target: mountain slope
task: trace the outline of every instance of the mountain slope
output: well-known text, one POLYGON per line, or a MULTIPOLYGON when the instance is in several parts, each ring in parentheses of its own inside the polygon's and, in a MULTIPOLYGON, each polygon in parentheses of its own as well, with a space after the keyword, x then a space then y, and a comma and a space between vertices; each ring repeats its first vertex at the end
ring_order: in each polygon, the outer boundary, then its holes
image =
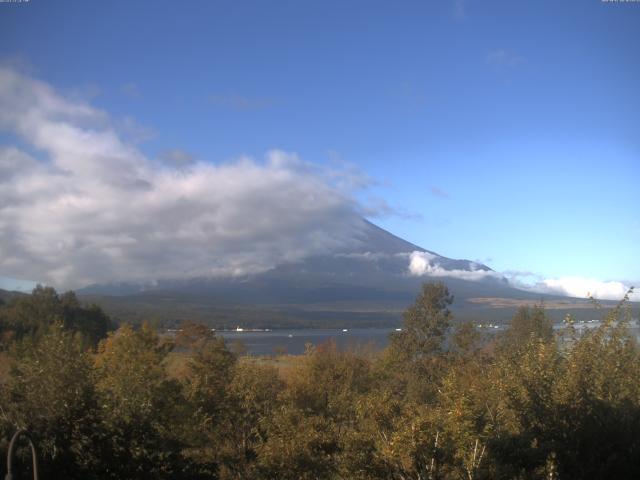
POLYGON ((25 295, 25 293, 16 291, 10 291, 2 289, 0 289, 0 304, 8 302, 13 298, 25 295))
POLYGON ((125 319, 156 318, 164 322, 177 323, 187 318, 208 322, 217 326, 242 324, 269 327, 297 325, 306 326, 353 325, 398 325, 403 309, 413 301, 424 281, 444 280, 455 297, 455 311, 459 318, 505 320, 514 313, 516 306, 493 308, 490 299, 516 299, 523 302, 534 303, 543 299, 554 301, 559 298, 515 289, 503 278, 484 265, 467 260, 450 259, 424 249, 400 238, 369 222, 365 222, 355 247, 327 255, 312 256, 301 261, 284 264, 259 274, 233 278, 201 278, 162 280, 149 285, 123 283, 107 285, 95 285, 79 290, 79 294, 102 305, 108 312, 125 319), (416 276, 408 274, 412 251, 424 254, 435 276, 416 276))

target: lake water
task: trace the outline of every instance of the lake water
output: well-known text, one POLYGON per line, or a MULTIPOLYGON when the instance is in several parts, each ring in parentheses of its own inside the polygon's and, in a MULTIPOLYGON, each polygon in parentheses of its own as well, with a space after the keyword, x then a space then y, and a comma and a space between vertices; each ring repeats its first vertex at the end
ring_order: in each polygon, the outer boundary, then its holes
MULTIPOLYGON (((370 346, 380 350, 389 344, 389 334, 396 330, 392 328, 360 328, 344 330, 338 329, 282 329, 267 331, 221 331, 215 332, 225 338, 229 346, 238 341, 246 347, 248 353, 252 355, 271 355, 279 351, 289 354, 296 355, 304 353, 306 344, 310 343, 316 346, 327 341, 334 340, 340 349, 356 348, 364 346, 370 346)), ((481 328, 482 332, 491 334, 501 331, 505 328, 501 326, 496 328, 490 327, 481 328)), ((578 325, 578 330, 584 330, 595 328, 600 322, 578 325)), ((635 322, 631 330, 640 341, 640 330, 635 322)), ((561 324, 554 327, 561 328, 561 324)))
POLYGON ((272 355, 280 348, 286 353, 296 355, 304 353, 306 344, 310 343, 316 346, 327 341, 334 340, 340 349, 355 348, 369 345, 378 349, 384 348, 388 343, 388 334, 395 330, 391 328, 369 328, 365 329, 350 329, 345 332, 339 329, 282 329, 267 331, 221 331, 215 332, 226 339, 228 346, 237 341, 243 342, 248 352, 253 355, 272 355))

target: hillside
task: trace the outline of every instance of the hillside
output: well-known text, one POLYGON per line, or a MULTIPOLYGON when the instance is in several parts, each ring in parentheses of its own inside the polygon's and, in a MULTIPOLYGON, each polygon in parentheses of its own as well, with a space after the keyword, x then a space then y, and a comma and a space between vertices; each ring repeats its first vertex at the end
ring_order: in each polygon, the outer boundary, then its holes
POLYGON ((196 278, 158 281, 151 285, 127 283, 88 286, 78 292, 84 299, 98 303, 110 314, 122 320, 138 322, 146 318, 170 325, 189 319, 205 322, 217 327, 234 327, 239 324, 257 327, 289 327, 394 326, 400 324, 402 311, 413 301, 422 283, 431 280, 444 280, 455 297, 454 312, 459 320, 503 322, 510 318, 520 304, 544 302, 553 307, 548 311, 558 321, 569 311, 581 319, 591 319, 596 313, 589 302, 516 289, 487 266, 463 259, 451 259, 412 244, 367 221, 356 248, 325 255, 310 257, 302 261, 280 265, 261 274, 232 278, 196 278), (429 264, 437 269, 438 276, 408 274, 410 252, 425 252, 429 254, 429 264), (477 280, 467 280, 465 276, 477 276, 477 280), (484 272, 490 275, 474 275, 484 272))

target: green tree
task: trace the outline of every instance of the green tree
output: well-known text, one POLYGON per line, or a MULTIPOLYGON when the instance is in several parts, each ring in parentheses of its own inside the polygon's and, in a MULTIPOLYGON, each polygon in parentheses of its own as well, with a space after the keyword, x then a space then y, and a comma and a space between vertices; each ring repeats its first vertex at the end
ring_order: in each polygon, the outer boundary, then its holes
POLYGON ((98 444, 99 415, 91 368, 91 360, 85 351, 80 337, 62 328, 60 324, 54 323, 37 338, 26 338, 13 348, 11 355, 13 367, 8 381, 0 393, 0 422, 5 440, 18 428, 27 429, 37 443, 42 471, 47 478, 65 478, 88 479, 96 477, 99 451, 98 444))
POLYGON ((1 320, 3 326, 3 330, 13 332, 15 338, 19 339, 26 335, 33 335, 46 330, 49 326, 56 322, 64 324, 62 316, 62 309, 59 298, 56 291, 51 287, 45 287, 38 285, 30 295, 15 297, 9 301, 5 307, 0 310, 1 320))
POLYGON ((182 428, 189 418, 179 383, 167 377, 163 363, 170 348, 169 344, 163 343, 151 327, 145 324, 138 332, 126 324, 101 343, 95 361, 96 385, 100 401, 103 433, 101 458, 105 478, 179 478, 188 472, 190 465, 182 455, 184 444, 181 438, 182 428))
POLYGON ((452 317, 449 307, 453 302, 453 298, 450 294, 445 284, 440 282, 425 283, 420 294, 413 305, 403 313, 404 324, 401 332, 394 332, 391 336, 391 347, 395 353, 413 359, 441 353, 452 317))
POLYGON ((59 295, 54 288, 38 285, 30 295, 15 297, 6 305, 0 309, 0 332, 4 332, 0 338, 0 342, 4 338, 5 348, 10 341, 24 337, 37 335, 47 330, 49 326, 57 322, 70 331, 79 332, 84 336, 87 345, 96 346, 99 340, 105 337, 112 326, 111 320, 98 306, 93 304, 87 306, 80 304, 74 292, 69 292, 59 295))
POLYGON ((268 437, 265 421, 273 415, 280 405, 279 397, 284 388, 284 383, 274 366, 262 365, 256 361, 244 359, 235 364, 230 382, 227 389, 229 410, 220 423, 221 437, 218 450, 220 461, 220 478, 256 478, 260 472, 256 470, 258 450, 268 437))
POLYGON ((474 360, 482 345, 482 337, 480 333, 472 322, 465 322, 456 326, 455 330, 452 337, 452 346, 458 357, 465 361, 474 360))
POLYGON ((61 309, 61 314, 64 327, 72 331, 79 332, 83 335, 90 345, 97 346, 98 342, 107 336, 108 332, 112 330, 113 326, 111 320, 98 305, 94 304, 84 305, 81 304, 74 292, 70 291, 63 294, 59 295, 59 302, 61 309))
POLYGON ((575 336, 567 352, 564 375, 558 380, 558 442, 561 446, 557 452, 558 470, 561 477, 570 478, 640 478, 640 349, 634 334, 629 331, 630 310, 625 300, 607 314, 600 326, 579 336, 575 336))
POLYGON ((268 478, 333 478, 338 474, 347 458, 353 459, 355 453, 354 444, 360 437, 355 435, 358 421, 358 403, 371 389, 370 364, 367 359, 352 352, 340 352, 334 341, 308 349, 288 376, 286 389, 281 396, 282 403, 270 416, 264 419, 265 425, 266 441, 257 447, 260 472, 268 478))
POLYGON ((331 420, 320 415, 310 415, 304 412, 290 404, 284 404, 272 414, 270 418, 265 419, 267 427, 267 440, 258 446, 258 466, 259 478, 278 480, 311 480, 335 478, 338 469, 337 456, 339 449, 339 441, 335 423, 331 420))
POLYGON ((421 292, 414 304, 403 313, 404 321, 402 331, 391 333, 389 346, 386 351, 386 369, 389 375, 389 386, 400 395, 408 395, 418 401, 433 401, 447 363, 445 348, 445 344, 452 317, 449 307, 454 300, 444 282, 424 283, 421 292))
POLYGON ((521 306, 513 317, 509 328, 504 332, 501 346, 510 350, 515 354, 522 348, 527 347, 532 340, 538 340, 546 343, 555 341, 552 321, 547 315, 542 305, 537 305, 532 307, 528 306, 521 306))
POLYGON ((187 455, 197 463, 203 471, 216 476, 223 460, 221 447, 227 440, 224 434, 229 432, 225 429, 233 407, 230 401, 228 387, 233 377, 234 366, 237 360, 235 355, 227 349, 224 339, 215 335, 208 329, 192 326, 188 335, 191 339, 191 351, 192 357, 187 366, 187 372, 182 381, 184 395, 190 414, 190 419, 185 424, 185 438, 188 445, 187 455))

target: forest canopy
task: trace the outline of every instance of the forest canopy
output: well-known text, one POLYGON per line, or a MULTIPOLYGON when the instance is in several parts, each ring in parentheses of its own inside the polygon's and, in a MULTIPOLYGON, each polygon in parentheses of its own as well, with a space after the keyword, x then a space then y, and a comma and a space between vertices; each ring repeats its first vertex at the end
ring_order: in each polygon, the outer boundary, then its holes
MULTIPOLYGON (((2 343, 0 378, 0 457, 5 458, 9 440, 18 427, 27 430, 39 452, 41 478, 101 479, 197 478, 240 479, 479 479, 640 478, 640 348, 629 330, 630 312, 626 300, 604 314, 600 326, 580 334, 568 316, 563 329, 557 332, 541 306, 521 307, 504 333, 485 339, 471 323, 456 324, 449 308, 454 300, 443 283, 426 283, 415 303, 404 312, 404 329, 392 335, 387 349, 341 351, 332 343, 309 345, 304 355, 263 358, 237 354, 206 325, 185 324, 180 335, 170 339, 147 324, 137 329, 126 324, 113 331, 111 321, 98 307, 81 305, 73 293, 58 294, 51 288, 38 287, 31 296, 12 299, 0 307, 2 343)), ((25 478, 30 478, 27 449, 19 449, 18 466, 25 478)))

